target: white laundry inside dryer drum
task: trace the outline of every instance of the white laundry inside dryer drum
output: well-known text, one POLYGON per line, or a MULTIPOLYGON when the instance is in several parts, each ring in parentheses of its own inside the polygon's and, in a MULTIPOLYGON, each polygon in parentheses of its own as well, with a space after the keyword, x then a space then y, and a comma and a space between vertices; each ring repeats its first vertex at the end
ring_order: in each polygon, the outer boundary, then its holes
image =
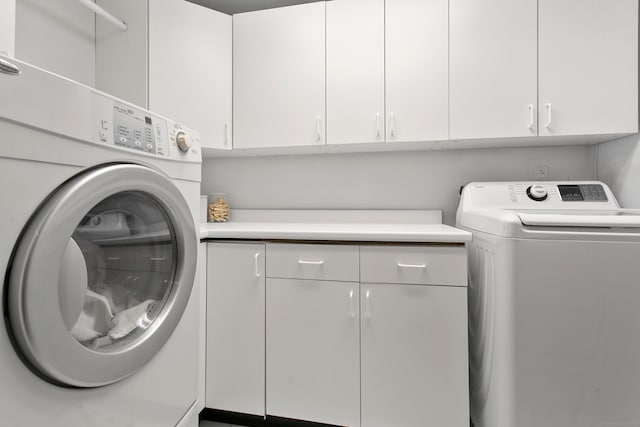
POLYGON ((99 351, 112 351, 129 343, 146 330, 158 316, 171 289, 175 273, 175 249, 169 220, 150 197, 140 193, 130 192, 114 195, 100 203, 85 216, 70 239, 62 262, 60 278, 60 305, 65 324, 75 339, 88 348, 99 351))

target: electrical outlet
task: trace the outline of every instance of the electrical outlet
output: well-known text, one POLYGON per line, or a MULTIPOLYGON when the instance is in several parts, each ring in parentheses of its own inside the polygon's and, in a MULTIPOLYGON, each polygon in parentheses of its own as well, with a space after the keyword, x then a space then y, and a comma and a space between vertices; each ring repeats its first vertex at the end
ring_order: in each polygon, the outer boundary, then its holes
POLYGON ((537 165, 533 167, 532 175, 534 176, 532 176, 534 180, 548 180, 549 178, 549 166, 547 165, 537 165))

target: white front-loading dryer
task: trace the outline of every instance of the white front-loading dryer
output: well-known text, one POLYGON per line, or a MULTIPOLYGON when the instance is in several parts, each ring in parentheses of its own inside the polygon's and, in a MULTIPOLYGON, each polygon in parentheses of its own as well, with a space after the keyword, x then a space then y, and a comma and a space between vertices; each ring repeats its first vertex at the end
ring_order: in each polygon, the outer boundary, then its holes
POLYGON ((597 182, 470 183, 464 189, 457 216, 457 225, 473 233, 473 241, 469 245, 469 324, 471 416, 475 427, 636 427, 640 426, 640 271, 640 212, 620 209, 607 185, 597 182))
POLYGON ((4 323, 0 337, 0 424, 15 426, 172 426, 197 422, 199 378, 202 374, 200 364, 199 286, 196 271, 198 237, 196 224, 200 193, 201 157, 197 134, 172 121, 92 89, 12 59, 2 57, 20 69, 20 75, 0 74, 0 88, 4 101, 0 105, 0 168, 2 208, 0 212, 0 257, 4 323))

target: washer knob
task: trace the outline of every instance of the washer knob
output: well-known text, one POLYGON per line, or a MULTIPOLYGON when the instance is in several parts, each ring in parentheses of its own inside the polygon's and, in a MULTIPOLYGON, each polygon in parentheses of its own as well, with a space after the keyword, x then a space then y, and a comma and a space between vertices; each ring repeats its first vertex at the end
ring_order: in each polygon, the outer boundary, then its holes
POLYGON ((184 153, 187 153, 190 149, 192 145, 192 140, 190 136, 186 133, 183 131, 178 131, 175 137, 178 148, 184 153))
POLYGON ((547 199, 548 195, 547 190, 541 185, 532 185, 534 186, 529 186, 526 191, 528 197, 533 200, 536 201, 543 201, 547 199))

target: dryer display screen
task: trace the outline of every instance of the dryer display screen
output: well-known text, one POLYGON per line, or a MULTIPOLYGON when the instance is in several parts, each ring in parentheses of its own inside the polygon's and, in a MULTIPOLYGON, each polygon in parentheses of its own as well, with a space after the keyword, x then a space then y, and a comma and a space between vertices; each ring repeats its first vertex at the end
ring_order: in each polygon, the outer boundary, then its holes
POLYGON ((605 202, 608 200, 603 187, 597 184, 582 184, 580 185, 558 185, 559 192, 563 201, 601 201, 605 202))

